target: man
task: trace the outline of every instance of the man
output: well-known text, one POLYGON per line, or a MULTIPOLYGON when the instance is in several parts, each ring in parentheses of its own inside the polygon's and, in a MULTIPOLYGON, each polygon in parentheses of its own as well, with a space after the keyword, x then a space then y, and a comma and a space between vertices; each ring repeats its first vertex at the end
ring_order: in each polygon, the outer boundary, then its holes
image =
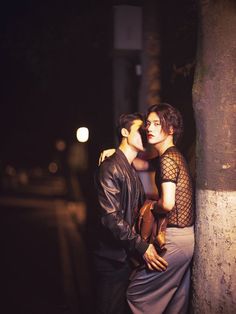
POLYGON ((137 157, 138 152, 144 150, 141 136, 143 123, 142 115, 136 113, 121 115, 117 129, 120 142, 119 146, 115 153, 104 161, 99 167, 95 176, 95 184, 97 191, 100 208, 98 215, 98 229, 94 254, 94 261, 96 277, 96 307, 97 313, 118 313, 123 314, 127 312, 126 303, 126 291, 132 269, 130 265, 130 258, 137 254, 145 260, 149 269, 152 270, 164 271, 167 266, 167 262, 161 257, 157 253, 153 245, 147 243, 141 239, 140 235, 135 232, 134 226, 139 210, 145 199, 144 190, 138 175, 132 165, 133 160, 137 157))

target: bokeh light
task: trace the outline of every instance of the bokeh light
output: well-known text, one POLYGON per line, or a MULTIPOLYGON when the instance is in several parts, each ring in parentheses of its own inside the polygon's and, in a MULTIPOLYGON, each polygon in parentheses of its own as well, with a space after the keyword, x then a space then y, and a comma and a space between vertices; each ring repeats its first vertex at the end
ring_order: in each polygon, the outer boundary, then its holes
POLYGON ((53 162, 51 162, 48 167, 49 172, 53 174, 54 174, 58 171, 58 167, 57 163, 53 162))
POLYGON ((59 139, 55 142, 55 146, 58 151, 64 151, 66 148, 66 142, 64 140, 60 139, 59 139))
POLYGON ((76 133, 76 137, 79 142, 87 142, 89 138, 89 131, 87 127, 81 127, 79 128, 78 128, 76 133))

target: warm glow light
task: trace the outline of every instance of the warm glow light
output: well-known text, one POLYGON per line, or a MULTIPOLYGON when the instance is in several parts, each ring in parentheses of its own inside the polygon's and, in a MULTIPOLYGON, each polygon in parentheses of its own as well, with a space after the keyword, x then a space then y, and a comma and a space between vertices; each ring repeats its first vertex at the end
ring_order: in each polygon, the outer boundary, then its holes
POLYGON ((88 128, 84 127, 81 127, 77 129, 76 136, 78 141, 81 142, 87 142, 89 137, 89 132, 88 128))
POLYGON ((51 162, 48 167, 49 172, 54 174, 55 173, 58 171, 58 167, 56 163, 55 162, 51 162))
POLYGON ((16 175, 16 171, 14 167, 10 165, 7 165, 5 171, 7 175, 11 176, 15 176, 16 175))
POLYGON ((60 139, 56 141, 55 145, 57 150, 60 151, 64 151, 66 147, 66 142, 63 140, 60 139))

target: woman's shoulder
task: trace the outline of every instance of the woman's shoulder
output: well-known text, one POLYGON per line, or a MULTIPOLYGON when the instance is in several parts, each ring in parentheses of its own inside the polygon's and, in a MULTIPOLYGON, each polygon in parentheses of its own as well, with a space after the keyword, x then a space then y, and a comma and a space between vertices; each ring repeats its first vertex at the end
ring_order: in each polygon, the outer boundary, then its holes
POLYGON ((168 164, 179 165, 179 164, 183 157, 179 150, 174 146, 170 146, 160 157, 160 164, 168 164))
POLYGON ((170 147, 163 153, 161 157, 164 158, 173 158, 171 159, 181 158, 182 160, 183 156, 182 153, 180 151, 176 146, 172 146, 170 147))

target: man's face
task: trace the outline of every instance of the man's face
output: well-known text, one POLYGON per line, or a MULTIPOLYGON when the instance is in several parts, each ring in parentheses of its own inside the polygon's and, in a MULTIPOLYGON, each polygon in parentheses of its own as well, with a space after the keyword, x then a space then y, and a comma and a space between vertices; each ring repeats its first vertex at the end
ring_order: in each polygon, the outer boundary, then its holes
POLYGON ((144 149, 141 135, 139 131, 139 130, 142 126, 143 125, 143 121, 141 120, 134 120, 133 124, 131 126, 129 134, 127 138, 128 144, 133 147, 138 151, 144 151, 144 149))
POLYGON ((146 122, 147 139, 150 144, 154 145, 165 141, 165 139, 170 135, 167 133, 163 130, 161 125, 159 116, 154 112, 151 112, 148 116, 146 122))

